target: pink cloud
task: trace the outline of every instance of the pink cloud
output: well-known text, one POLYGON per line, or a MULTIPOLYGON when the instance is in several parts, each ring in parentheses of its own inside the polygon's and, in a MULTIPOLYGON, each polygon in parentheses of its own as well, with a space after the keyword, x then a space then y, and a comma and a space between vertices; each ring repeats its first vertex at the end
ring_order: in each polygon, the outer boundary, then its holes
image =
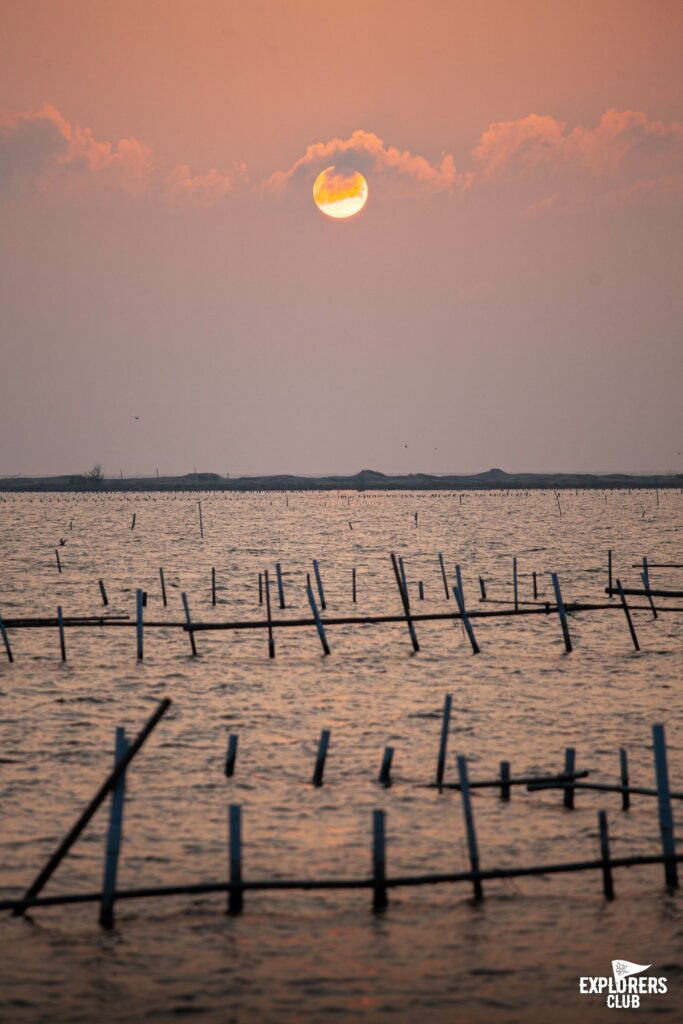
POLYGON ((127 190, 140 191, 153 169, 154 159, 151 148, 133 137, 122 139, 115 143, 97 140, 91 131, 70 123, 54 106, 47 105, 35 111, 5 114, 0 119, 0 186, 18 182, 36 184, 46 188, 64 180, 64 174, 81 171, 98 176, 100 180, 127 190))
POLYGON ((283 189, 294 178, 306 171, 316 172, 335 162, 349 162, 363 173, 371 172, 401 181, 412 188, 433 191, 451 191, 460 181, 453 156, 446 152, 437 163, 431 163, 423 156, 385 144, 376 134, 359 129, 346 139, 337 138, 309 145, 304 154, 285 171, 278 171, 266 182, 270 187, 283 189))
POLYGON ((495 175, 517 173, 541 168, 549 172, 569 167, 599 175, 614 175, 628 171, 644 161, 664 165, 680 158, 683 152, 683 125, 677 122, 666 123, 650 120, 643 112, 609 109, 592 129, 580 125, 568 132, 566 123, 549 116, 532 114, 518 120, 493 123, 482 135, 474 152, 480 179, 486 179, 495 175))
POLYGON ((234 190, 237 183, 245 180, 247 175, 246 165, 242 163, 237 165, 232 173, 221 172, 215 168, 211 168, 205 175, 192 175, 189 165, 185 164, 178 165, 164 178, 163 188, 167 197, 176 201, 193 201, 205 205, 210 205, 234 190))

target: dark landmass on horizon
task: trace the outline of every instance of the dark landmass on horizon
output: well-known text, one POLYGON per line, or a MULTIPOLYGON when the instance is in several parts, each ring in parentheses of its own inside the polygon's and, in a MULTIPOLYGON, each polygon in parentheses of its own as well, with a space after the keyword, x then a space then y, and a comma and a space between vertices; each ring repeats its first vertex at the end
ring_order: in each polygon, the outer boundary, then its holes
POLYGON ((508 473, 500 469, 492 469, 481 473, 468 475, 439 475, 423 474, 387 475, 377 471, 365 470, 353 475, 303 476, 285 474, 228 478, 209 472, 193 473, 179 476, 91 479, 86 474, 36 477, 13 477, 0 479, 0 491, 9 492, 48 491, 67 492, 112 492, 197 490, 238 491, 422 490, 539 489, 631 489, 683 487, 683 473, 654 474, 524 473, 508 473))

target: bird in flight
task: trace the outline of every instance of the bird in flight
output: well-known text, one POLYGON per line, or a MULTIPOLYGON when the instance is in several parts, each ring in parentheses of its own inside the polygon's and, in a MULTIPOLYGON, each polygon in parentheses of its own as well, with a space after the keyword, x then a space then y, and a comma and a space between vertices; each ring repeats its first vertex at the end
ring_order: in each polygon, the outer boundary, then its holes
POLYGON ((135 415, 131 417, 135 420, 139 420, 140 418, 140 416, 139 415, 135 415))
POLYGON ((67 542, 65 538, 60 538, 59 541, 59 546, 65 546, 67 542))

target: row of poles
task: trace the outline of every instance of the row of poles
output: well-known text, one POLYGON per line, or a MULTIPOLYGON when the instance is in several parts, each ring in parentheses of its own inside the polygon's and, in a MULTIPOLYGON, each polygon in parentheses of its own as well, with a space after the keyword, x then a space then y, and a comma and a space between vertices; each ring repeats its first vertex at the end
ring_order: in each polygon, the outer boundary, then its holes
MULTIPOLYGON (((228 880, 120 890, 117 886, 118 865, 122 838, 126 770, 172 702, 164 698, 133 742, 128 742, 123 728, 116 729, 114 767, 21 898, 0 900, 0 908, 20 916, 33 907, 98 902, 100 924, 105 928, 113 927, 115 900, 221 892, 228 893, 227 913, 241 914, 246 890, 298 890, 371 889, 373 910, 386 910, 390 888, 465 882, 471 884, 475 901, 484 899, 484 883, 490 880, 593 870, 601 870, 605 899, 614 899, 613 869, 620 867, 650 864, 663 864, 665 884, 672 889, 678 887, 678 863, 683 857, 676 852, 664 726, 656 723, 652 728, 661 848, 661 854, 612 857, 606 810, 598 811, 599 855, 597 859, 522 867, 482 868, 471 791, 491 783, 470 781, 466 756, 458 755, 456 760, 470 870, 456 872, 388 877, 387 870, 387 815, 381 808, 372 812, 371 876, 362 878, 313 880, 307 879, 248 880, 244 878, 242 808, 237 804, 228 805, 228 880), (106 842, 102 888, 96 892, 41 897, 42 890, 110 792, 112 796, 106 842)), ((573 807, 573 789, 578 785, 572 748, 568 748, 563 777, 535 780, 540 789, 549 784, 565 787, 564 806, 573 807)), ((327 729, 322 735, 313 780, 314 785, 322 785, 322 770, 330 738, 327 729)), ((505 777, 501 767, 501 797, 509 800, 509 787, 523 781, 505 777)), ((439 766, 446 761, 443 729, 439 752, 439 766)), ((233 766, 237 743, 233 742, 233 766)))
MULTIPOLYGON (((450 586, 442 554, 438 558, 446 598, 456 600, 457 613, 413 613, 403 558, 391 553, 391 563, 403 610, 403 615, 372 615, 323 618, 321 612, 327 611, 327 602, 318 560, 312 562, 316 593, 313 589, 310 572, 306 577, 306 594, 313 619, 273 619, 270 575, 267 569, 258 575, 259 605, 266 604, 266 621, 196 622, 192 620, 187 593, 181 592, 181 598, 185 619, 180 623, 168 622, 144 623, 143 610, 147 604, 147 593, 140 588, 136 589, 136 630, 137 658, 141 661, 144 656, 144 627, 182 628, 189 634, 192 656, 198 655, 195 632, 206 630, 263 628, 267 630, 269 658, 275 658, 274 628, 315 626, 325 656, 332 653, 325 628, 331 625, 405 622, 414 654, 420 650, 415 621, 461 620, 474 655, 481 651, 471 619, 533 614, 558 614, 566 653, 572 653, 573 643, 569 628, 568 613, 622 608, 635 651, 641 649, 627 596, 644 596, 655 620, 659 613, 653 598, 682 598, 683 591, 655 589, 651 586, 650 569, 654 567, 643 557, 641 574, 642 588, 624 588, 619 578, 613 579, 612 550, 608 551, 608 584, 605 590, 609 598, 619 596, 619 605, 575 602, 568 606, 564 602, 558 574, 550 573, 555 602, 538 602, 538 575, 535 570, 532 575, 534 601, 520 601, 517 557, 513 558, 513 601, 491 601, 487 594, 485 580, 479 575, 480 603, 513 605, 505 610, 471 610, 466 607, 461 566, 455 565, 455 586, 450 586)), ((66 620, 59 605, 56 619, 62 660, 66 661, 65 626, 129 626, 128 616, 79 617, 66 620)), ((279 609, 287 609, 282 568, 279 562, 275 566, 279 609)), ((11 620, 11 626, 43 628, 51 623, 50 619, 11 620)), ((12 662, 13 656, 6 625, 0 615, 0 632, 8 659, 12 662)), ((168 602, 164 569, 159 569, 162 603, 167 608, 168 602)), ((216 606, 217 596, 216 569, 211 567, 212 604, 216 606)), ((104 582, 101 578, 98 582, 103 605, 108 607, 109 601, 104 582)), ((352 573, 352 603, 357 602, 357 574, 354 566, 352 573)), ((660 607, 659 612, 680 612, 680 608, 660 607)), ((657 563, 656 567, 680 567, 677 563, 657 563)), ((424 598, 424 584, 419 580, 418 597, 424 598)))

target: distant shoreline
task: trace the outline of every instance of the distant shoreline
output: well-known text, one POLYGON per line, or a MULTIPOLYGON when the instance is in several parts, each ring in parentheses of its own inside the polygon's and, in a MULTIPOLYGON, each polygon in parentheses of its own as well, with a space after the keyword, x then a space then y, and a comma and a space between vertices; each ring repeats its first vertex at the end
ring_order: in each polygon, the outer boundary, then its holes
POLYGON ((287 474, 228 478, 212 473, 195 473, 178 476, 92 480, 84 476, 72 475, 33 477, 15 477, 0 480, 0 492, 86 492, 91 493, 149 491, 226 491, 239 492, 272 491, 321 491, 342 490, 365 491, 391 490, 400 491, 418 490, 441 491, 447 490, 568 489, 662 489, 683 488, 683 473, 635 475, 627 474, 549 473, 507 473, 499 468, 469 475, 434 475, 426 474, 386 475, 376 471, 365 470, 353 475, 308 477, 287 474))

